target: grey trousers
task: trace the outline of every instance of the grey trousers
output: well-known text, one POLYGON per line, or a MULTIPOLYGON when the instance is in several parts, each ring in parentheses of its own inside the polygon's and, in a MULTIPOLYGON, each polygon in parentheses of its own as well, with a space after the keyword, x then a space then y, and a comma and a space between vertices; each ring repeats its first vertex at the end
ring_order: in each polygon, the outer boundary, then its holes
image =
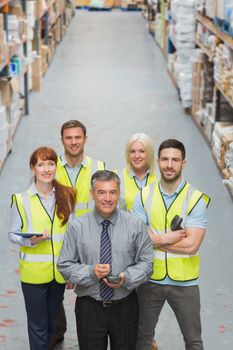
MULTIPOLYGON (((183 336, 186 350, 204 350, 201 335, 200 304, 199 286, 186 287, 162 285, 150 282, 141 286, 137 290, 139 305, 139 321, 138 336, 136 350, 151 350, 156 325, 161 311, 166 300, 174 312, 183 336)), ((169 330, 168 332, 168 338, 169 336, 169 330)))

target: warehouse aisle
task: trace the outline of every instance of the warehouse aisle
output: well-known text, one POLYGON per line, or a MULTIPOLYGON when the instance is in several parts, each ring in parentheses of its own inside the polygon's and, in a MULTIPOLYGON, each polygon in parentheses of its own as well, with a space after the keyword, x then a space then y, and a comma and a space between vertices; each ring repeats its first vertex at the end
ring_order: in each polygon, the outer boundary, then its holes
MULTIPOLYGON (((7 237, 10 199, 11 194, 26 189, 29 183, 30 175, 28 160, 31 153, 38 146, 47 145, 55 148, 58 152, 62 151, 59 132, 61 124, 68 119, 80 119, 88 127, 88 138, 87 153, 96 158, 105 160, 109 168, 118 168, 124 165, 124 145, 131 134, 140 131, 149 134, 154 140, 156 149, 163 139, 173 137, 181 139, 187 147, 187 167, 185 175, 191 183, 208 194, 212 199, 209 214, 208 232, 201 249, 201 288, 203 336, 206 350, 231 350, 233 342, 233 272, 232 201, 223 184, 208 146, 190 118, 184 113, 175 89, 166 72, 166 64, 160 51, 148 34, 145 21, 139 12, 96 12, 78 11, 61 45, 43 82, 42 91, 30 97, 30 115, 23 118, 18 128, 14 141, 13 150, 0 177, 0 225, 2 232, 0 251, 1 274, 0 309, 0 350, 28 350, 24 304, 18 278, 18 248, 9 243, 7 237)), ((184 346, 177 324, 171 311, 167 307, 163 310, 159 323, 156 336, 160 350, 182 350, 184 346)), ((66 307, 68 319, 68 329, 63 350, 78 350, 73 309, 76 295, 71 291, 66 293, 66 307)))

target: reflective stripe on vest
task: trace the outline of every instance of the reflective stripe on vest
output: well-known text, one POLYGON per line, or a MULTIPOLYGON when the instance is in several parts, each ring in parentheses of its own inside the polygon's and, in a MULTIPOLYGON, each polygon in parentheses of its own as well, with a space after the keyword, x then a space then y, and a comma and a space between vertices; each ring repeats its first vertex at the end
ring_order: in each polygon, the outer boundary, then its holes
MULTIPOLYGON (((98 170, 104 170, 105 167, 103 162, 91 159, 90 157, 86 157, 86 163, 87 161, 86 167, 82 166, 77 176, 76 181, 75 187, 77 190, 76 204, 75 208, 77 216, 80 216, 89 211, 93 210, 93 205, 91 202, 90 192, 91 188, 90 180, 91 182, 91 176, 98 170)), ((58 181, 62 184, 66 186, 72 187, 73 186, 69 177, 68 173, 60 158, 59 157, 57 165, 56 177, 58 181)))
POLYGON ((51 219, 42 204, 38 195, 31 195, 29 190, 20 194, 14 195, 13 198, 16 202, 17 207, 22 220, 22 233, 31 232, 43 232, 47 228, 49 235, 49 239, 38 244, 32 247, 28 247, 20 246, 20 277, 22 282, 38 284, 41 283, 48 283, 54 279, 59 283, 65 283, 62 275, 58 272, 56 264, 62 245, 67 225, 61 226, 61 221, 56 215, 51 219))
MULTIPOLYGON (((134 177, 130 177, 126 167, 118 172, 117 170, 117 173, 121 181, 121 183, 120 192, 121 192, 119 204, 120 204, 120 208, 124 210, 131 210, 133 206, 134 201, 137 194, 140 190, 140 188, 138 187, 134 177)), ((146 185, 153 184, 156 180, 156 176, 153 174, 148 174, 147 176, 146 185)))
MULTIPOLYGON (((167 211, 159 186, 158 181, 157 180, 155 185, 151 185, 144 188, 141 193, 142 199, 148 218, 148 220, 152 229, 155 234, 159 234, 164 233, 169 234, 170 230, 171 222, 175 215, 178 215, 183 218, 182 226, 185 226, 187 217, 202 197, 206 202, 207 206, 209 203, 209 197, 197 190, 186 182, 167 211)), ((154 271, 151 277, 152 280, 163 280, 167 276, 173 280, 178 281, 186 281, 198 278, 199 274, 199 257, 198 253, 194 255, 169 253, 163 251, 155 247, 154 252, 154 271)))
POLYGON ((50 262, 54 261, 57 265, 58 257, 59 256, 53 257, 50 255, 42 254, 44 255, 38 254, 26 254, 22 252, 20 252, 20 259, 29 262, 38 262, 36 263, 50 262))

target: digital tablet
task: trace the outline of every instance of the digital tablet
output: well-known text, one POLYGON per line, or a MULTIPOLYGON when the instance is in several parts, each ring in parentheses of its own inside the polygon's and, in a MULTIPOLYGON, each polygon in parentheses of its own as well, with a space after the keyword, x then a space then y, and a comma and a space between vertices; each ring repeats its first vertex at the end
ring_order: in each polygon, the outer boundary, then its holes
POLYGON ((43 234, 41 233, 29 233, 15 232, 11 232, 21 237, 26 238, 30 238, 34 236, 39 237, 43 236, 43 234))

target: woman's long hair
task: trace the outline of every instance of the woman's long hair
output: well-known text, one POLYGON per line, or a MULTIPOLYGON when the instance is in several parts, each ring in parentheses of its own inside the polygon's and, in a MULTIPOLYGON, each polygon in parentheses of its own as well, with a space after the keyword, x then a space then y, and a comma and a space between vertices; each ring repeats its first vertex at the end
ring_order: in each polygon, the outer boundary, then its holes
MULTIPOLYGON (((73 211, 75 206, 76 200, 76 189, 74 188, 65 186, 61 184, 55 179, 53 179, 52 183, 55 190, 55 195, 56 213, 61 222, 62 225, 66 224, 68 220, 70 215, 73 211)), ((31 169, 37 164, 39 158, 44 161, 49 160, 54 161, 57 166, 58 157, 55 151, 48 147, 39 147, 31 155, 29 164, 31 169)))

